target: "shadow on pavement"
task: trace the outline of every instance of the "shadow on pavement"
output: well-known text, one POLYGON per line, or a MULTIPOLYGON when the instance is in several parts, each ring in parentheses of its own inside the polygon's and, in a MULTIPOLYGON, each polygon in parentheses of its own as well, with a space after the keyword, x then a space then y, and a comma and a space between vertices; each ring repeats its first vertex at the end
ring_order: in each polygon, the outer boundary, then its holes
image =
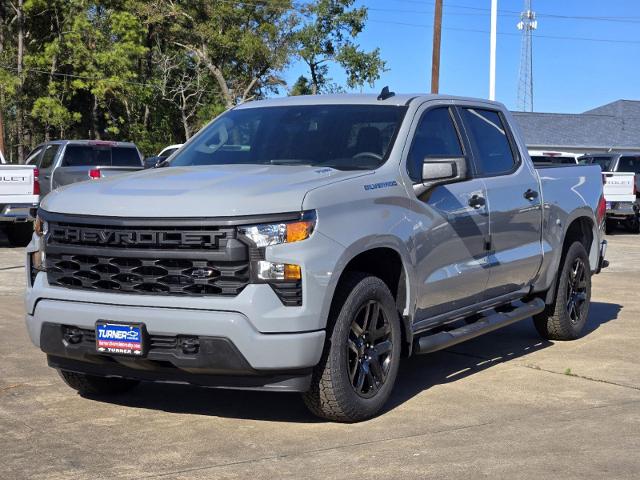
MULTIPOLYGON (((446 350, 423 356, 416 356, 403 360, 393 393, 385 409, 390 411, 431 387, 456 381, 482 371, 500 363, 507 362, 553 345, 550 341, 542 340, 536 331, 531 320, 525 320, 446 350)), ((92 399, 130 407, 153 409, 176 413, 195 414, 231 418, 302 423, 323 422, 307 411, 299 395, 291 394, 199 388, 191 386, 147 383, 126 394, 109 397, 92 397, 92 399)), ((622 306, 610 303, 592 302, 585 335, 592 333, 601 325, 617 318, 622 306)))

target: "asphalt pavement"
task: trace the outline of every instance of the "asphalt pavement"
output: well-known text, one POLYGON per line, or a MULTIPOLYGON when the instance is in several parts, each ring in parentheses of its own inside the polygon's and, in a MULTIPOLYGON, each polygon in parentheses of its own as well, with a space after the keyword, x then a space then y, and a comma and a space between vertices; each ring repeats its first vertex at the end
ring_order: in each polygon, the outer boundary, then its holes
POLYGON ((394 394, 384 413, 371 421, 350 425, 322 422, 308 413, 298 395, 204 389, 178 385, 142 384, 130 393, 107 398, 84 398, 64 385, 54 370, 47 367, 44 354, 30 343, 24 326, 22 294, 24 282, 23 249, 10 248, 0 239, 0 479, 195 478, 321 478, 378 479, 403 478, 640 479, 640 303, 637 286, 640 275, 640 237, 620 232, 608 237, 610 268, 594 278, 591 310, 585 336, 574 342, 543 342, 527 320, 442 352, 403 361, 394 394))

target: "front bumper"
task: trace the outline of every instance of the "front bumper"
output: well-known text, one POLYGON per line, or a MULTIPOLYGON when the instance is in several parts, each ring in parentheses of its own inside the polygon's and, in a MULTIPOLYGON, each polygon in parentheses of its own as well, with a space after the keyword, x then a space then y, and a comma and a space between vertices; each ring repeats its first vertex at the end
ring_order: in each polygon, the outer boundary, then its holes
POLYGON ((26 315, 26 321, 31 340, 47 354, 52 367, 104 376, 116 376, 143 380, 187 383, 234 388, 252 388, 291 391, 304 391, 308 386, 310 369, 319 362, 324 344, 325 330, 298 333, 264 334, 256 331, 245 316, 237 312, 213 311, 109 305, 43 299, 38 302, 32 315, 26 315), (92 335, 97 320, 144 323, 150 336, 150 350, 144 358, 133 358, 97 353, 92 335), (69 328, 79 329, 85 337, 77 344, 65 340, 65 331, 69 328), (183 338, 197 339, 198 347, 196 352, 184 351, 181 342, 183 338))

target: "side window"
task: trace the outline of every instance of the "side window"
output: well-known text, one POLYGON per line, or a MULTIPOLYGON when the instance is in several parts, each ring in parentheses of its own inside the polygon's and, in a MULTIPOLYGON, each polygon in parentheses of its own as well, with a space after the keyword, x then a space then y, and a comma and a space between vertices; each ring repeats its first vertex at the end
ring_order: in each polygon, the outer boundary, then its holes
POLYGON ((54 144, 46 147, 41 163, 40 168, 42 169, 46 169, 50 168, 57 153, 59 149, 59 145, 54 144))
POLYGON ((507 134, 505 127, 499 114, 495 111, 469 108, 462 108, 462 115, 469 132, 476 146, 479 158, 477 167, 482 175, 499 175, 511 171, 516 163, 507 134))
POLYGON ((36 165, 37 167, 38 160, 43 149, 43 147, 38 147, 30 153, 25 162, 26 165, 36 165))
POLYGON ((425 158, 429 156, 450 157, 462 157, 463 153, 459 138, 448 107, 441 107, 429 110, 423 114, 416 129, 407 160, 407 171, 411 179, 415 182, 420 182, 422 178, 422 166, 425 158))

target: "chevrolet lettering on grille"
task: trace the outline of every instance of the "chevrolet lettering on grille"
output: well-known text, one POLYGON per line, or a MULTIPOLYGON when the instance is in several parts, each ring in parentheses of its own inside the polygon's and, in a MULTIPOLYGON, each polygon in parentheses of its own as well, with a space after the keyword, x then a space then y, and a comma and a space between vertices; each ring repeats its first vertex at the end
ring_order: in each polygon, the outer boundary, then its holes
POLYGON ((218 240, 226 235, 222 232, 210 231, 198 231, 188 232, 141 230, 111 230, 69 227, 56 227, 51 230, 51 239, 59 243, 80 244, 91 244, 109 246, 188 246, 215 247, 218 240))

